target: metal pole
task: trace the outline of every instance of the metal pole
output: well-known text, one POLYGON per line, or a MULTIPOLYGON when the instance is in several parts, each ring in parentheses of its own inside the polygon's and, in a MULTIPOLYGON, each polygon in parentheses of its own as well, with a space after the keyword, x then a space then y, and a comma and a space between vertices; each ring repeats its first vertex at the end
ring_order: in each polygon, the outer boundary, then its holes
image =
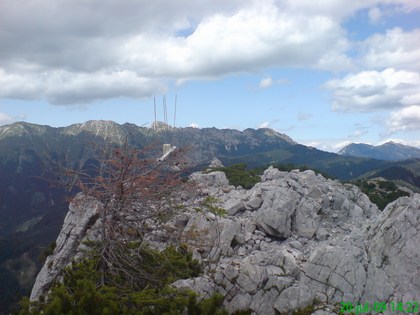
POLYGON ((157 123, 156 118, 157 120, 156 115, 156 100, 154 96, 154 129, 155 131, 157 127, 156 125, 157 123))
POLYGON ((175 102, 174 117, 174 129, 176 126, 176 117, 177 103, 177 93, 175 96, 175 102))

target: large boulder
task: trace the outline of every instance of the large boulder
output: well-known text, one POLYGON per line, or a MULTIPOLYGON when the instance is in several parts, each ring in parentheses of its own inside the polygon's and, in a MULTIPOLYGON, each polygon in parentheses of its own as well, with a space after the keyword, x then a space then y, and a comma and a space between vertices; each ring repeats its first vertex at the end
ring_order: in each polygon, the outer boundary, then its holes
POLYGON ((227 254, 217 255, 218 259, 207 266, 203 282, 181 280, 182 286, 203 293, 203 287, 225 295, 225 305, 230 312, 248 308, 254 314, 291 314, 296 310, 315 304, 314 314, 337 314, 336 305, 343 301, 354 303, 369 301, 409 301, 419 299, 420 289, 420 261, 419 236, 420 194, 409 198, 401 198, 390 205, 381 213, 357 187, 327 179, 310 171, 281 172, 270 167, 262 177, 262 181, 249 190, 232 190, 227 193, 215 192, 215 197, 221 199, 221 204, 227 210, 242 202, 246 208, 239 211, 227 211, 231 214, 220 220, 216 234, 210 234, 212 241, 206 253, 222 252, 227 254), (215 235, 223 235, 224 244, 215 242, 220 238, 215 235))
POLYGON ((326 179, 310 170, 303 172, 281 172, 273 168, 269 168, 262 177, 262 183, 256 188, 262 191, 263 204, 255 214, 255 219, 259 227, 268 234, 285 240, 293 234, 310 239, 316 235, 323 237, 325 233, 325 228, 343 230, 350 230, 355 226, 363 224, 366 219, 376 217, 379 213, 377 207, 371 204, 366 196, 356 187, 352 185, 345 186, 336 181, 326 179))
POLYGON ((225 173, 220 171, 214 171, 216 172, 206 173, 194 173, 190 175, 190 179, 197 184, 202 187, 215 187, 228 186, 229 184, 228 180, 226 177, 225 173))
POLYGON ((368 300, 395 301, 414 301, 420 301, 420 194, 415 194, 412 198, 406 197, 400 198, 386 207, 380 217, 374 222, 366 227, 367 241, 367 250, 370 261, 367 270, 367 279, 365 289, 361 299, 368 300))
POLYGON ((420 297, 420 234, 420 195, 416 194, 412 198, 403 197, 390 204, 375 221, 367 221, 360 230, 354 231, 347 236, 335 238, 327 244, 321 244, 313 251, 303 269, 303 281, 314 290, 320 300, 336 302, 345 301, 354 303, 358 301, 418 301, 420 297))

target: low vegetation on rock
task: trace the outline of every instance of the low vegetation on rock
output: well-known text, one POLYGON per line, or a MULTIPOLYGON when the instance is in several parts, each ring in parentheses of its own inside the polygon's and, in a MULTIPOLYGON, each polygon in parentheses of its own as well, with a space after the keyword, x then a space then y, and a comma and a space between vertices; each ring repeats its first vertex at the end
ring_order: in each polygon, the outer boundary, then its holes
POLYGON ((375 203, 379 209, 383 210, 388 204, 396 200, 401 197, 411 195, 406 191, 399 189, 393 182, 382 179, 379 180, 358 180, 354 182, 369 198, 371 202, 375 203))
POLYGON ((106 283, 101 285, 103 275, 99 269, 100 244, 89 244, 95 246, 83 260, 74 263, 63 271, 63 280, 55 282, 47 296, 42 296, 39 300, 30 302, 28 298, 24 298, 21 303, 20 315, 56 314, 88 314, 92 315, 113 314, 153 315, 158 314, 182 314, 186 311, 190 314, 222 315, 228 313, 222 308, 223 297, 218 295, 199 301, 195 293, 177 290, 169 286, 175 280, 198 276, 201 270, 200 265, 192 257, 185 247, 168 247, 161 252, 135 243, 130 243, 127 247, 126 256, 136 255, 137 259, 138 269, 143 271, 144 282, 129 282, 124 273, 118 274, 106 274, 106 283))
MULTIPOLYGON (((378 206, 378 208, 382 210, 390 203, 401 197, 410 195, 409 193, 398 188, 393 182, 383 179, 379 180, 359 180, 352 182, 357 186, 368 196, 371 201, 378 206)), ((224 172, 230 184, 236 187, 240 186, 245 189, 250 189, 257 183, 261 181, 261 176, 266 168, 264 167, 253 168, 249 169, 245 163, 241 163, 223 167, 215 168, 211 171, 220 171, 224 172)), ((290 163, 288 164, 276 164, 272 166, 281 171, 291 171, 298 168, 301 171, 311 170, 312 169, 304 165, 300 167, 290 163)), ((320 174, 324 177, 334 179, 333 177, 319 170, 313 170, 318 174, 320 174)))
MULTIPOLYGON (((211 171, 220 171, 224 172, 230 184, 236 187, 240 186, 245 189, 249 189, 262 180, 260 178, 266 168, 270 165, 252 168, 248 168, 247 164, 243 163, 239 163, 224 167, 220 167, 211 169, 211 171)), ((281 171, 291 171, 295 169, 299 169, 300 171, 313 170, 318 174, 322 175, 326 178, 333 178, 333 177, 321 171, 313 169, 305 165, 301 166, 297 166, 291 163, 286 164, 273 164, 272 166, 277 169, 281 171)))

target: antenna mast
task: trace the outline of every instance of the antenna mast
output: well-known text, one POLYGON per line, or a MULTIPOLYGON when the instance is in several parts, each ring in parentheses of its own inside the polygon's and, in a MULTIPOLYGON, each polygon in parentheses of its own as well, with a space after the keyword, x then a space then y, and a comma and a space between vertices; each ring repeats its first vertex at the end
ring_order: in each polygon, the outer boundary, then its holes
POLYGON ((164 128, 166 129, 167 120, 167 116, 166 101, 166 96, 164 96, 163 99, 163 110, 164 118, 163 116, 164 128))
POLYGON ((154 96, 154 129, 155 131, 157 127, 156 114, 156 100, 154 96))
POLYGON ((176 126, 176 117, 177 103, 177 93, 175 96, 175 102, 174 117, 174 129, 176 126))

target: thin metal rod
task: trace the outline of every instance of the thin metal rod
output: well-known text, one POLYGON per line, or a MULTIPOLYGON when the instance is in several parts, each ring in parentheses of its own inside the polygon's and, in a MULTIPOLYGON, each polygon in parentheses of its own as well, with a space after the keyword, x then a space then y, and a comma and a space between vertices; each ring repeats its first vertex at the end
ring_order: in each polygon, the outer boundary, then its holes
POLYGON ((157 127, 156 125, 157 123, 156 119, 157 121, 156 112, 156 100, 154 96, 154 127, 155 131, 157 127))
POLYGON ((174 129, 176 126, 176 118, 177 104, 177 93, 175 96, 175 101, 174 116, 174 129))
POLYGON ((163 98, 163 120, 165 129, 166 129, 167 119, 166 101, 166 94, 163 98))

